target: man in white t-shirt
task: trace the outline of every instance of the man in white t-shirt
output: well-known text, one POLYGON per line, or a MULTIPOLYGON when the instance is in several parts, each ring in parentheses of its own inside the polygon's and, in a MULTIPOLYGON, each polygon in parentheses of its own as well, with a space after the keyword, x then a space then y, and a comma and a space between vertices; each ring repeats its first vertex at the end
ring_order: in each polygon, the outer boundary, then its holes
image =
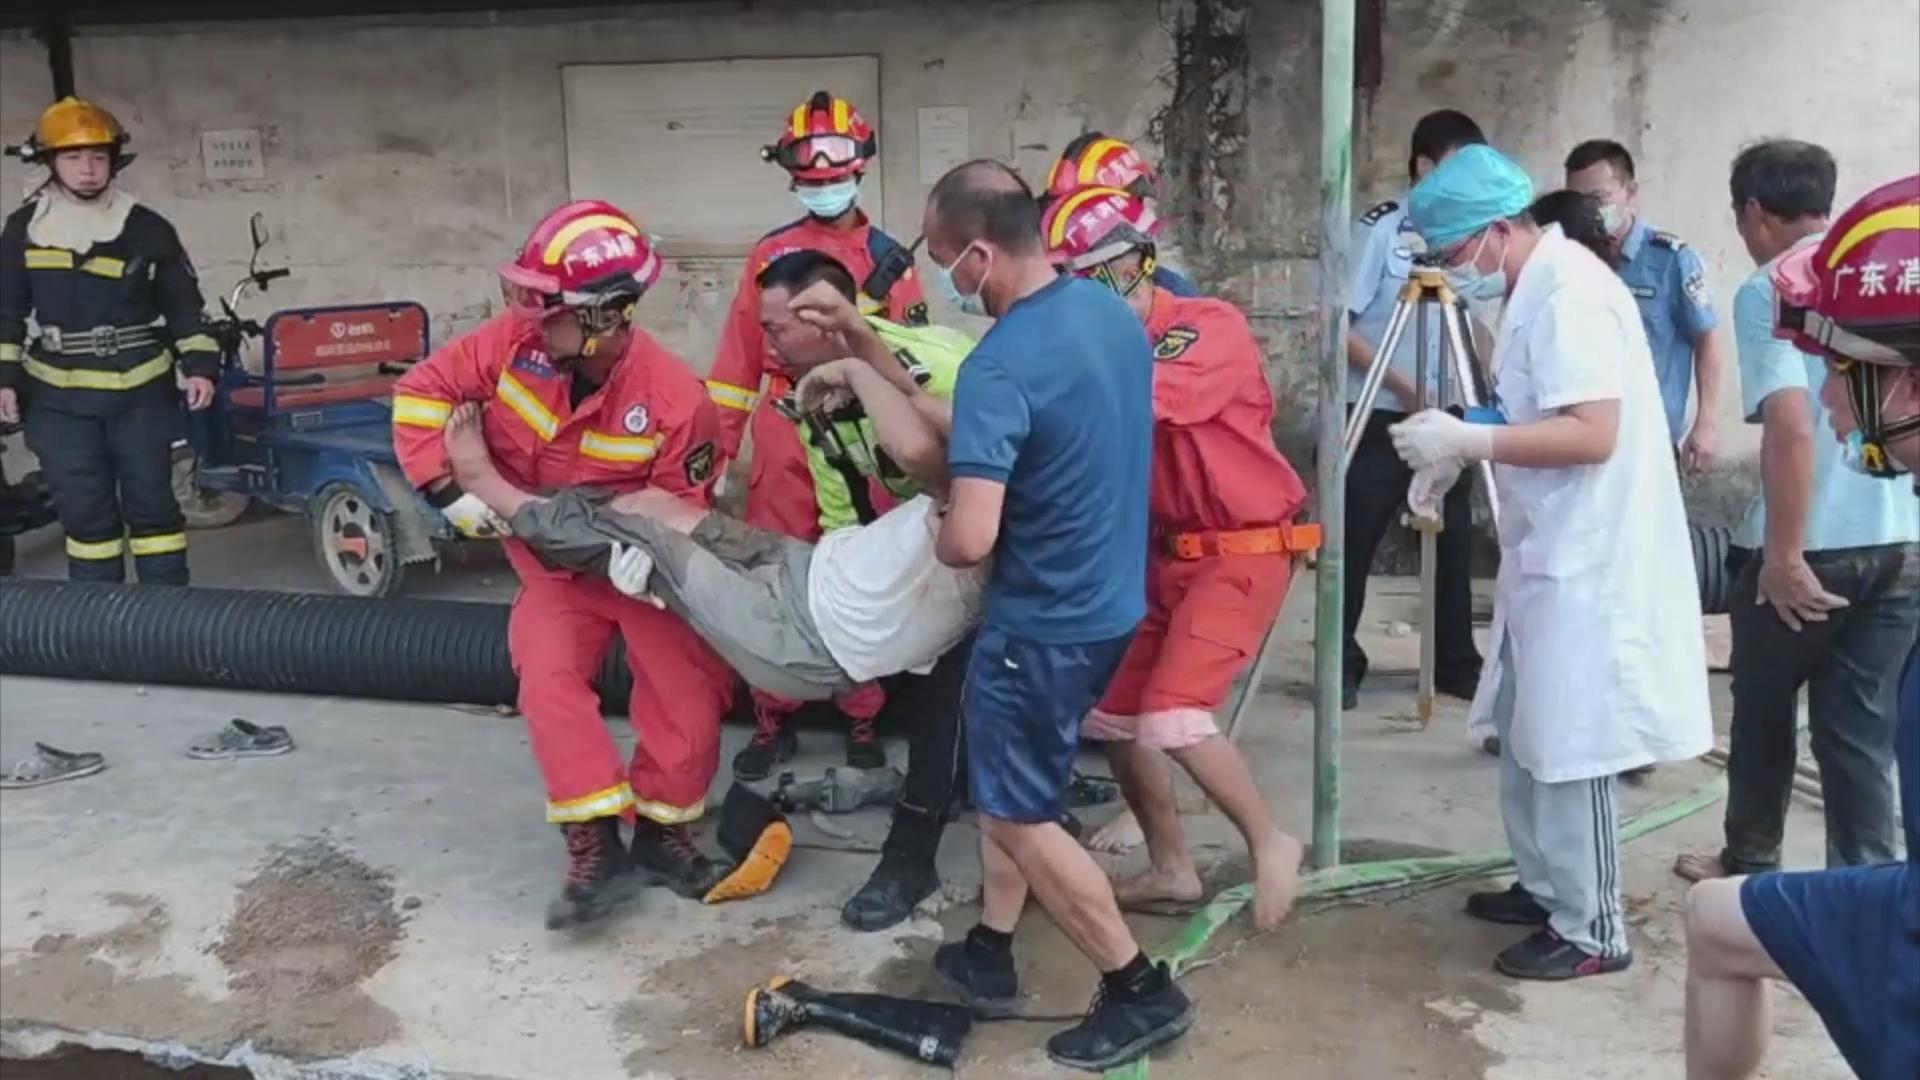
POLYGON ((1495 347, 1495 422, 1471 422, 1431 409, 1393 427, 1395 448, 1421 479, 1480 460, 1493 461, 1502 554, 1488 660, 1472 709, 1472 723, 1502 736, 1502 813, 1520 881, 1508 891, 1469 896, 1466 911, 1475 917, 1537 929, 1501 953, 1495 967, 1514 978, 1562 980, 1622 970, 1631 962, 1621 897, 1614 777, 1624 770, 1701 755, 1712 743, 1699 605, 1689 565, 1670 556, 1685 545, 1684 513, 1668 429, 1639 312, 1623 282, 1591 252, 1528 215, 1533 189, 1522 170, 1487 146, 1471 146, 1448 158, 1411 192, 1411 217, 1445 268, 1454 291, 1468 300, 1505 300, 1495 347))
MULTIPOLYGON (((515 535, 556 567, 606 575, 623 593, 652 600, 679 615, 754 687, 795 700, 823 700, 868 680, 905 671, 924 671, 970 632, 979 616, 986 571, 979 567, 956 569, 940 564, 932 548, 941 510, 932 496, 919 495, 867 525, 836 530, 814 544, 753 526, 652 488, 620 495, 572 487, 545 498, 519 490, 495 470, 480 436, 477 411, 462 409, 449 421, 445 437, 456 480, 505 519, 515 535)), ((865 408, 888 455, 928 490, 945 491, 945 441, 901 393, 863 361, 844 359, 810 374, 802 401, 849 393, 865 408)))

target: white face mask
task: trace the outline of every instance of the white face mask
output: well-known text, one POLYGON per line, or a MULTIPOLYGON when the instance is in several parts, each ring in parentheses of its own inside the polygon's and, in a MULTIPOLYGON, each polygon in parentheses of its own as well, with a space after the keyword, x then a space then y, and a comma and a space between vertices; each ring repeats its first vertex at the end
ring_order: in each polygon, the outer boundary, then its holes
MULTIPOLYGON (((1495 270, 1485 274, 1477 270, 1477 263, 1492 233, 1490 229, 1484 233, 1472 257, 1463 264, 1446 268, 1445 273, 1449 286, 1463 299, 1471 303, 1490 303, 1504 299, 1508 285, 1507 276, 1503 265, 1497 265, 1495 270)), ((1504 264, 1504 252, 1499 262, 1504 264)))
POLYGON ((1608 203, 1600 206, 1599 210, 1603 226, 1609 235, 1617 237, 1623 232, 1628 223, 1624 205, 1608 203))
POLYGON ((857 200, 859 184, 856 180, 849 178, 839 182, 822 186, 800 186, 795 189, 795 196, 810 215, 825 219, 838 218, 854 206, 857 200))
POLYGON ((954 280, 954 270, 973 248, 973 243, 964 248, 951 264, 943 266, 929 256, 935 272, 933 276, 937 286, 947 303, 963 313, 974 316, 984 316, 988 314, 984 297, 984 287, 987 274, 991 268, 991 254, 988 252, 988 271, 983 273, 979 285, 972 294, 961 294, 954 280))

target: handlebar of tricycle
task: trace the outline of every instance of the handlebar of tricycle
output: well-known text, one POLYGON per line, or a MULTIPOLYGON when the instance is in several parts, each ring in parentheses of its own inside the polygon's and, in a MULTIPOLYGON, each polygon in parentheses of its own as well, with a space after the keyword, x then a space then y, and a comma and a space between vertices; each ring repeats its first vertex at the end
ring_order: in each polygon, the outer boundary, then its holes
POLYGON ((278 268, 271 270, 259 272, 253 275, 254 282, 264 290, 273 281, 289 277, 292 271, 288 268, 278 268))

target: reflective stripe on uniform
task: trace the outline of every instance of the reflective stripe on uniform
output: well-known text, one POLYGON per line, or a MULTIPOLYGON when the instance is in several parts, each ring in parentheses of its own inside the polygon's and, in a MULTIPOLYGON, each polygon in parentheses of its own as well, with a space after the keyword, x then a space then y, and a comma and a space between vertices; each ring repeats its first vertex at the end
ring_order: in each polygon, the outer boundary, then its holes
POLYGON ((181 353, 198 352, 218 352, 219 345, 212 336, 203 333, 189 335, 178 339, 175 344, 176 350, 181 353))
POLYGON ((0 343, 0 363, 20 363, 25 353, 21 345, 9 343, 0 343))
POLYGON ((101 561, 121 558, 124 550, 124 541, 120 538, 94 542, 81 541, 68 537, 65 542, 67 555, 75 559, 90 561, 101 561))
POLYGON ((187 545, 187 538, 184 531, 156 535, 131 538, 127 545, 136 557, 168 554, 186 551, 187 545))
POLYGON ((549 823, 572 823, 617 815, 636 804, 629 783, 623 782, 614 786, 577 798, 561 801, 548 801, 546 817, 549 823))
POLYGON ((514 378, 510 371, 503 371, 497 385, 497 397, 523 419, 544 440, 551 441, 557 433, 559 425, 557 417, 543 404, 535 394, 514 378))
POLYGON ((695 821, 704 815, 704 801, 687 807, 676 807, 669 804, 648 800, 634 799, 633 805, 636 812, 641 816, 660 824, 667 825, 683 824, 695 821))
POLYGON ((450 402, 410 395, 395 395, 392 400, 392 419, 395 424, 419 427, 435 430, 443 429, 450 419, 453 406, 450 402))
POLYGON ((582 456, 613 462, 645 462, 654 458, 660 440, 658 436, 644 436, 630 437, 609 435, 590 430, 583 433, 580 444, 580 452, 582 456))
POLYGON ((82 271, 106 278, 119 279, 124 276, 126 264, 123 260, 105 256, 92 256, 79 266, 82 271))
POLYGON ((72 269, 74 265, 74 252, 65 249, 27 248, 24 253, 25 266, 29 269, 72 269))
POLYGON ((710 380, 706 383, 711 401, 720 407, 746 412, 752 411, 759 399, 759 393, 754 390, 714 380, 710 380))
POLYGON ((24 362, 27 373, 38 381, 58 388, 121 391, 136 389, 170 373, 172 369, 173 359, 171 352, 164 350, 153 358, 122 372, 81 369, 62 369, 30 356, 24 362))

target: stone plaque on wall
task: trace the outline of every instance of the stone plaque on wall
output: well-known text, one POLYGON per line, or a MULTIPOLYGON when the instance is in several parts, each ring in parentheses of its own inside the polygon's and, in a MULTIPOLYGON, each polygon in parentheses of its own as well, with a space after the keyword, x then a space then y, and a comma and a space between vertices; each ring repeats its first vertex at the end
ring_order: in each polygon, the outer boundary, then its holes
POLYGON ((258 128, 236 129, 209 130, 201 132, 201 142, 206 180, 214 182, 256 180, 265 179, 261 134, 258 128))

